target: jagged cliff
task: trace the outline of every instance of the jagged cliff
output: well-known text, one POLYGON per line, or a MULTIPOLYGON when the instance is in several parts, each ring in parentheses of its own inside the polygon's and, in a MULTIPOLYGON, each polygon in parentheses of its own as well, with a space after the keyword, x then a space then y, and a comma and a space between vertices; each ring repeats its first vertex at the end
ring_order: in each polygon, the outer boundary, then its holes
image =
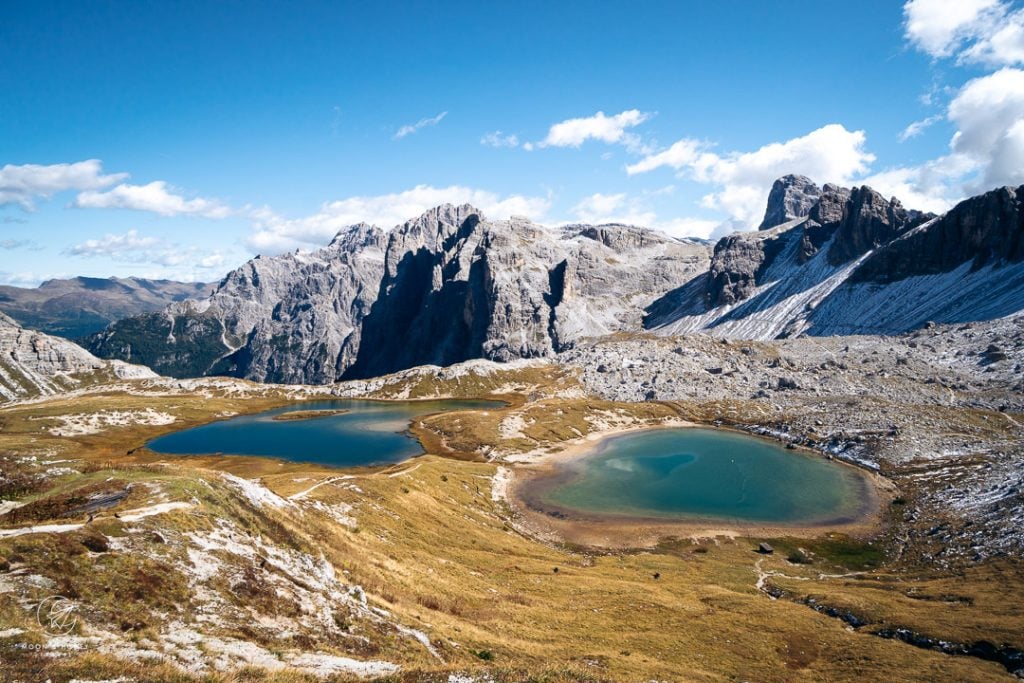
POLYGON ((1024 309, 1024 223, 1021 216, 1024 188, 1001 188, 964 201, 941 217, 906 209, 895 198, 887 200, 869 187, 847 189, 828 184, 819 190, 785 178, 774 185, 762 231, 730 235, 717 243, 709 270, 668 294, 648 308, 645 326, 665 334, 705 331, 737 338, 766 339, 795 335, 892 334, 915 329, 930 321, 951 323, 1000 318, 1024 309), (813 197, 815 202, 805 210, 807 199, 813 197))
POLYGON ((73 389, 85 384, 114 379, 152 378, 156 376, 150 369, 117 361, 101 360, 70 341, 42 333, 24 329, 8 316, 0 313, 0 402, 53 394, 73 389))
POLYGON ((208 298, 175 303, 158 313, 125 318, 89 340, 88 346, 96 355, 144 364, 164 375, 182 377, 220 374, 281 383, 324 383, 334 381, 353 362, 359 343, 362 321, 376 297, 384 262, 385 234, 380 229, 361 223, 339 233, 329 246, 311 253, 293 253, 271 258, 256 257, 227 275, 208 298))
POLYGON ((551 355, 580 338, 639 328, 644 307, 673 287, 707 268, 709 248, 698 242, 674 239, 650 230, 623 225, 545 227, 521 218, 490 222, 475 207, 442 205, 388 232, 362 224, 341 232, 329 246, 315 252, 254 259, 227 276, 208 299, 173 304, 160 313, 124 319, 91 339, 88 347, 98 355, 140 362, 170 376, 224 374, 262 381, 324 383, 342 378, 365 377, 423 364, 448 364, 472 358, 502 360, 551 355))

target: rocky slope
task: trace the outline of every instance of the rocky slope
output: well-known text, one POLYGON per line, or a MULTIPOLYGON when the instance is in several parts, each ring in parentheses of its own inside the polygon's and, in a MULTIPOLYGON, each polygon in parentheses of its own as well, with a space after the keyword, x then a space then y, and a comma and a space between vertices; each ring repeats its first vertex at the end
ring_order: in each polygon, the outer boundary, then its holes
POLYGON ((114 321, 130 316, 161 310, 170 303, 192 297, 200 297, 210 292, 212 286, 202 283, 187 283, 165 280, 152 280, 140 278, 99 278, 77 277, 69 279, 51 279, 34 289, 0 285, 0 310, 25 327, 72 339, 78 339, 101 330, 114 321))
POLYGON ((80 385, 115 379, 156 378, 155 374, 147 368, 118 361, 101 360, 70 341, 22 328, 14 321, 0 312, 0 403, 11 400, 54 394, 76 388, 80 385))
POLYGON ((581 338, 639 327, 643 308, 676 284, 707 268, 708 248, 701 243, 673 239, 651 230, 619 225, 547 228, 521 218, 490 222, 474 207, 443 205, 388 232, 362 224, 344 231, 326 249, 253 260, 228 275, 208 299, 174 304, 159 313, 122 320, 91 339, 89 347, 96 355, 140 362, 168 376, 228 375, 263 381, 294 383, 327 383, 343 378, 368 377, 423 364, 445 365, 473 358, 508 360, 551 355, 581 338))
POLYGON ((848 189, 827 185, 818 190, 790 177, 775 183, 761 231, 730 235, 717 243, 709 271, 677 288, 650 307, 644 325, 665 335, 702 331, 733 338, 766 339, 804 335, 891 334, 917 329, 928 322, 955 323, 1001 318, 1024 309, 1024 188, 1003 188, 966 200, 941 217, 906 209, 895 199, 888 200, 867 187, 848 189))
POLYGON ((806 337, 763 342, 716 339, 704 334, 668 337, 638 335, 591 341, 559 355, 562 366, 576 369, 586 388, 610 400, 679 402, 697 421, 713 421, 779 439, 877 470, 897 484, 906 502, 900 510, 904 532, 895 544, 912 543, 917 561, 938 566, 960 559, 972 560, 1024 552, 1024 314, 1000 320, 927 328, 900 336, 806 337))

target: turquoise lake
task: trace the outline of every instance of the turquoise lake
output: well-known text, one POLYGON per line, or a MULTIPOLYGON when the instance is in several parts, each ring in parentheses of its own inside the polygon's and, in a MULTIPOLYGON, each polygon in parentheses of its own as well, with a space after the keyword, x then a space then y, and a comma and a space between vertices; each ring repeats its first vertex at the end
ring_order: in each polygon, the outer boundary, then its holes
POLYGON ((824 458, 786 449, 767 440, 716 429, 674 428, 648 430, 620 435, 604 440, 589 453, 556 466, 554 473, 527 482, 519 493, 530 506, 557 516, 587 518, 614 517, 678 520, 711 520, 772 524, 818 524, 848 521, 862 514, 872 495, 863 472, 824 458))
POLYGON ((218 454, 274 457, 293 461, 341 467, 393 464, 424 453, 421 445, 407 430, 413 418, 428 414, 453 410, 483 410, 501 407, 500 402, 448 400, 395 402, 346 400, 329 400, 301 403, 259 414, 241 416, 188 429, 158 437, 146 445, 150 450, 162 454, 197 455, 218 454), (278 420, 274 417, 291 411, 347 410, 347 413, 292 420, 278 420))

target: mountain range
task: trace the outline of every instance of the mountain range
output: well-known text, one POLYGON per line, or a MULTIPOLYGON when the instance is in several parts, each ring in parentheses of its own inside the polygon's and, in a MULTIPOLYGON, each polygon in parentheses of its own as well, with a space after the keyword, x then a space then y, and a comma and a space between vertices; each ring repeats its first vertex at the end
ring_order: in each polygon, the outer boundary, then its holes
POLYGON ((200 297, 210 292, 211 287, 203 283, 186 283, 167 280, 155 280, 140 278, 105 278, 75 277, 68 279, 53 279, 45 281, 38 288, 25 288, 10 286, 0 286, 0 310, 22 325, 39 331, 72 339, 78 339, 102 330, 115 321, 138 314, 161 310, 172 302, 194 297, 200 297))
POLYGON ((552 355, 580 338, 639 328, 644 308, 679 284, 708 269, 709 247, 697 241, 675 239, 654 231, 622 225, 545 227, 521 218, 491 222, 472 206, 442 205, 388 232, 362 223, 341 231, 328 247, 309 253, 292 253, 272 258, 257 257, 226 276, 209 298, 175 303, 160 312, 124 319, 89 339, 89 349, 100 356, 144 364, 165 375, 182 377, 215 374, 272 382, 326 383, 343 378, 369 377, 422 364, 447 365, 476 357, 500 361, 552 355))
POLYGON ((963 201, 941 217, 907 208, 867 187, 818 186, 803 176, 785 176, 774 183, 760 229, 726 236, 713 245, 699 240, 677 239, 646 228, 622 225, 544 227, 521 217, 492 222, 473 206, 442 205, 387 232, 365 223, 346 228, 321 250, 255 258, 227 275, 206 298, 173 302, 162 310, 121 319, 88 339, 88 348, 98 356, 142 364, 168 376, 229 375, 258 381, 315 384, 373 376, 423 364, 445 365, 477 357, 499 361, 555 355, 585 338, 642 330, 667 335, 696 332, 736 338, 768 339, 806 335, 895 334, 934 324, 999 318, 1024 309, 1024 188, 1003 187, 963 201))

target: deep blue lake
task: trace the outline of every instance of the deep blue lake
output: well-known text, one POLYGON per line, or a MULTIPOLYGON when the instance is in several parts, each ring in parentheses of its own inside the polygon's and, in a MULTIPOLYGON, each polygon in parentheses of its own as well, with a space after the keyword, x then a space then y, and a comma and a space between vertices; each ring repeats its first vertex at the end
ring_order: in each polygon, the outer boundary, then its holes
POLYGON ((159 437, 146 444, 150 450, 162 454, 201 455, 214 454, 262 456, 341 467, 393 464, 424 453, 420 443, 407 432, 411 421, 418 416, 450 410, 482 410, 498 408, 503 404, 494 401, 445 400, 395 402, 348 400, 328 400, 297 404, 254 415, 246 415, 183 430, 159 437), (291 411, 346 410, 350 412, 295 420, 281 420, 274 417, 291 411))
POLYGON ((769 441, 720 429, 674 428, 633 432, 606 439, 586 455, 557 465, 553 473, 526 483, 521 493, 528 504, 538 509, 585 517, 609 516, 682 520, 718 520, 750 523, 811 524, 849 520, 862 512, 870 492, 862 472, 825 458, 790 450, 769 441))

